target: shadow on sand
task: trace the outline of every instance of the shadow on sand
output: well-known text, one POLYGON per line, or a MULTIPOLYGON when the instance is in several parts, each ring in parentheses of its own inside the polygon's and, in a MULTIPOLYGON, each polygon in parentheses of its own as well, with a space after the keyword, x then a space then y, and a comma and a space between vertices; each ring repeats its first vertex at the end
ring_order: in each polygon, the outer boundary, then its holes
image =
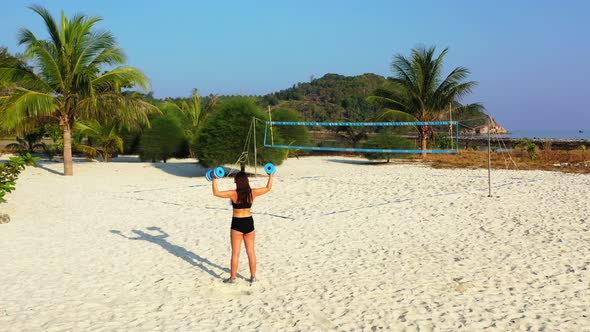
POLYGON ((381 165, 388 164, 388 162, 384 161, 375 161, 361 160, 341 159, 328 159, 329 162, 358 165, 381 165))
POLYGON ((62 172, 49 168, 45 166, 46 163, 50 163, 54 164, 58 162, 47 162, 43 161, 41 162, 37 162, 37 168, 41 169, 50 173, 52 173, 58 175, 64 175, 63 170, 62 172))
MULTIPOLYGON (((215 278, 222 279, 221 274, 213 270, 219 270, 228 274, 230 274, 230 270, 212 262, 211 261, 196 254, 180 246, 171 243, 166 239, 170 236, 159 227, 152 226, 146 228, 148 232, 146 232, 139 230, 131 230, 137 236, 133 237, 127 236, 123 234, 118 230, 111 230, 110 232, 130 240, 140 240, 150 242, 161 247, 171 254, 202 270, 215 278)), ((238 275, 239 278, 246 279, 242 276, 238 275)))
POLYGON ((183 177, 204 177, 207 169, 203 167, 195 162, 169 162, 167 163, 159 162, 149 164, 152 165, 151 166, 164 172, 173 175, 183 177))
POLYGON ((160 161, 154 162, 143 161, 136 155, 120 155, 111 159, 111 162, 134 163, 146 163, 157 169, 169 174, 182 177, 204 177, 207 169, 198 164, 196 160, 192 159, 172 159, 165 163, 160 161))

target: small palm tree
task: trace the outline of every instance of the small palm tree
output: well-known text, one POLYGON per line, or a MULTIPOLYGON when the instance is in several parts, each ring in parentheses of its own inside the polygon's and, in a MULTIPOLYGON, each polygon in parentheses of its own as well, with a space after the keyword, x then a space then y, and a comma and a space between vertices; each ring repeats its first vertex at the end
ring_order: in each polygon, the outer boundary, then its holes
MULTIPOLYGON (((208 115, 210 115, 216 107, 218 100, 218 96, 211 96, 203 108, 202 99, 199 94, 198 89, 193 89, 192 94, 189 101, 182 101, 178 103, 167 102, 162 105, 162 109, 165 113, 169 112, 176 113, 180 118, 186 121, 182 121, 186 136, 189 142, 193 142, 198 130, 205 121, 208 115)), ((195 156, 194 150, 191 146, 190 151, 191 158, 195 156)))
MULTIPOLYGON (((386 84, 375 91, 373 96, 368 97, 369 101, 383 108, 379 118, 395 121, 413 121, 426 122, 438 120, 451 104, 455 109, 465 107, 482 107, 478 104, 461 105, 459 101, 470 92, 477 83, 472 81, 464 82, 470 71, 463 67, 458 67, 452 70, 446 77, 442 76, 442 66, 444 58, 448 52, 446 48, 437 56, 435 56, 435 47, 413 49, 411 57, 407 58, 400 54, 396 55, 392 63, 392 70, 395 76, 387 79, 386 84)), ((432 135, 432 129, 428 126, 418 126, 418 132, 421 149, 426 151, 428 137, 432 135)))
POLYGON ((38 6, 29 7, 42 18, 51 38, 47 40, 38 39, 29 29, 21 29, 19 36, 19 44, 26 47, 25 56, 34 60, 34 69, 20 64, 9 64, 0 62, 0 82, 9 82, 11 89, 7 96, 0 97, 0 126, 10 130, 21 128, 30 123, 46 118, 54 118, 59 122, 63 135, 64 175, 73 175, 72 148, 72 135, 77 119, 116 119, 121 123, 148 122, 147 113, 160 111, 155 107, 134 95, 123 94, 121 89, 138 86, 147 90, 147 78, 138 70, 131 67, 121 66, 105 71, 104 69, 123 64, 125 58, 121 49, 117 46, 114 36, 108 31, 95 30, 94 26, 101 18, 82 15, 75 15, 69 19, 62 13, 58 23, 45 8, 38 6))
POLYGON ((80 121, 76 123, 76 129, 83 135, 87 136, 92 141, 92 145, 78 144, 76 147, 77 150, 85 154, 87 158, 92 159, 99 155, 105 162, 109 162, 111 156, 115 153, 119 153, 123 152, 123 139, 119 135, 117 126, 112 123, 101 124, 96 120, 90 120, 85 123, 80 121))
POLYGON ((7 145, 6 149, 22 154, 37 152, 44 152, 47 148, 46 144, 41 141, 44 136, 44 132, 41 130, 37 130, 24 134, 23 138, 17 137, 16 138, 17 143, 12 143, 7 145))

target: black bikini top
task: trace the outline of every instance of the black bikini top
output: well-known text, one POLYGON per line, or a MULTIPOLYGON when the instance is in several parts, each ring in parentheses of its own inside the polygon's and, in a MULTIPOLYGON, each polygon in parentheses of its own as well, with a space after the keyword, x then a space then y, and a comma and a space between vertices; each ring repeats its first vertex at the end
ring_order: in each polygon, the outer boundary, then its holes
POLYGON ((251 208, 252 204, 253 203, 244 202, 237 204, 239 203, 234 203, 232 199, 232 205, 234 209, 238 209, 251 208))

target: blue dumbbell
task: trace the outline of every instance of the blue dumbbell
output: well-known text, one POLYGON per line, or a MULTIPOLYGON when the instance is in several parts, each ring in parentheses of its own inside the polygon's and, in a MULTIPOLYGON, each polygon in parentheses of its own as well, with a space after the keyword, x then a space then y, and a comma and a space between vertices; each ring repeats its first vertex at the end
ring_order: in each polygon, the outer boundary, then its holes
POLYGON ((266 173, 266 174, 271 175, 269 174, 274 174, 276 170, 274 165, 272 163, 268 163, 264 165, 264 169, 266 173))
POLYGON ((206 172, 205 176, 208 181, 212 181, 213 177, 217 178, 221 178, 225 176, 225 172, 223 168, 219 166, 217 168, 211 169, 206 172))

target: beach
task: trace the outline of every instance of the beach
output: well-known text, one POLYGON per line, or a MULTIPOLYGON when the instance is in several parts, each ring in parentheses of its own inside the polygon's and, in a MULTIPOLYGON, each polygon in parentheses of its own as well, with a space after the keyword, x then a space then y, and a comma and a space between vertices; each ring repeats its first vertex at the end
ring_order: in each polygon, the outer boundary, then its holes
MULTIPOLYGON (((11 223, 0 225, 0 331, 270 331, 540 331, 590 331, 590 176, 542 171, 492 170, 492 197, 488 197, 487 169, 435 169, 415 163, 373 163, 360 158, 333 156, 290 158, 278 167, 271 192, 256 199, 252 209, 256 230, 257 282, 250 286, 246 252, 242 248, 237 285, 221 283, 229 276, 231 207, 228 200, 213 197, 203 169, 193 160, 173 160, 168 163, 145 163, 128 156, 111 163, 76 161, 73 177, 64 177, 62 163, 41 161, 38 168, 28 168, 20 175, 16 187, 0 210, 10 215, 11 223)), ((266 174, 250 179, 253 188, 266 185, 266 174)), ((232 178, 219 180, 220 190, 234 189, 232 178)))

